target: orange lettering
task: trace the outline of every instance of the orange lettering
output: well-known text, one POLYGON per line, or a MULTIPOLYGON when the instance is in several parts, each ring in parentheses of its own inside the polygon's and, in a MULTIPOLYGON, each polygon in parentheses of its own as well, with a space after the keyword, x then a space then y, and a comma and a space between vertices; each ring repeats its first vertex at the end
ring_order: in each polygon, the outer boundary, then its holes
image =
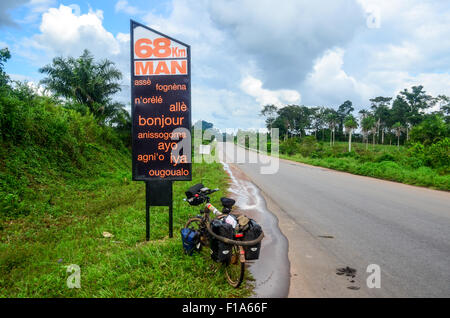
POLYGON ((155 75, 162 74, 160 73, 166 74, 170 74, 169 70, 165 61, 161 61, 160 63, 159 61, 155 71, 155 75))
POLYGON ((144 61, 146 62, 139 61, 135 61, 135 74, 138 75, 149 75, 153 74, 153 62, 151 61, 144 61))
POLYGON ((177 74, 177 70, 178 70, 180 74, 187 74, 187 62, 186 60, 178 61, 174 60, 172 61, 171 62, 171 74, 177 74), (181 62, 181 66, 180 64, 181 62))

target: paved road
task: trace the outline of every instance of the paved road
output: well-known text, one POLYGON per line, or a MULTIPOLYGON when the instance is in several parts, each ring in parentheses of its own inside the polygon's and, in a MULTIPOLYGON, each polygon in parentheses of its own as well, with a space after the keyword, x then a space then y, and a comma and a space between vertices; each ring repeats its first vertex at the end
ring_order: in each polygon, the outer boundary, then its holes
MULTIPOLYGON (((416 187, 309 166, 280 159, 278 172, 274 174, 261 174, 260 169, 263 163, 240 163, 236 164, 261 190, 270 202, 280 221, 281 229, 289 241, 289 256, 292 268, 291 296, 348 296, 350 292, 357 296, 398 297, 450 297, 450 193, 416 187), (366 271, 368 264, 378 264, 381 269, 381 289, 369 289, 365 281, 369 275, 366 271), (356 282, 350 282, 351 278, 336 275, 336 268, 349 266, 358 270, 356 282), (348 286, 357 286, 352 291, 348 286), (295 276, 301 277, 296 281, 295 276)), ((236 161, 236 157, 252 156, 256 154, 230 144, 218 144, 227 162, 236 161)))

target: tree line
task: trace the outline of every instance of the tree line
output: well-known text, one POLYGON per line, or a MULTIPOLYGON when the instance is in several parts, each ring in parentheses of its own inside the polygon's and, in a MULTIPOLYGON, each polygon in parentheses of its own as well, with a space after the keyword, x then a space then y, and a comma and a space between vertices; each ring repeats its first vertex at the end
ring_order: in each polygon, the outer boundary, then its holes
POLYGON ((313 107, 294 105, 289 105, 279 108, 274 105, 265 105, 259 114, 265 118, 266 128, 278 128, 281 140, 286 140, 292 137, 303 137, 307 135, 314 135, 318 141, 328 141, 332 146, 336 140, 341 141, 349 140, 349 151, 351 151, 351 139, 353 135, 357 141, 366 142, 366 148, 370 140, 374 144, 403 144, 410 140, 411 130, 425 122, 429 127, 446 125, 447 133, 450 121, 450 97, 441 94, 436 97, 427 94, 423 86, 419 85, 411 88, 402 90, 395 98, 380 96, 370 99, 370 106, 362 109, 356 114, 353 103, 348 99, 336 108, 323 106, 313 107), (358 127, 361 133, 353 134, 358 127), (436 106, 437 110, 429 111, 436 106))

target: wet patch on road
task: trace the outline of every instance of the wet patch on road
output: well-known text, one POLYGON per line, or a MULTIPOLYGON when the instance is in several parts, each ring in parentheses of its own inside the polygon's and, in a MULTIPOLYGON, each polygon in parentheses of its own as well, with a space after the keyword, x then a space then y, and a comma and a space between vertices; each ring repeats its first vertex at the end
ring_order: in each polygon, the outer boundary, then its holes
POLYGON ((232 182, 229 189, 232 198, 236 200, 236 211, 244 214, 252 218, 262 226, 265 236, 262 242, 262 246, 259 259, 255 261, 249 262, 249 269, 255 280, 254 297, 265 297, 270 298, 287 297, 289 291, 290 279, 290 265, 288 257, 288 242, 285 236, 281 232, 278 226, 278 219, 267 209, 265 200, 259 190, 245 175, 240 169, 222 162, 224 168, 230 176, 232 182))

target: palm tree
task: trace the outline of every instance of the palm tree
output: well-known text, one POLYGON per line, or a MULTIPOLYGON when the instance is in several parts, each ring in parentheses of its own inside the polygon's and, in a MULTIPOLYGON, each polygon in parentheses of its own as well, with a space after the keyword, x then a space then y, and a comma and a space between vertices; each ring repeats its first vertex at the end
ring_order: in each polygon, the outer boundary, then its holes
POLYGON ((344 124, 349 134, 349 146, 348 151, 351 152, 351 146, 352 134, 354 129, 358 128, 358 124, 356 118, 352 115, 351 114, 347 116, 344 124))
POLYGON ((370 113, 367 109, 361 109, 359 112, 359 113, 361 116, 361 120, 368 116, 370 113))
POLYGON ((328 124, 330 131, 330 146, 334 145, 335 135, 335 130, 338 120, 338 115, 335 110, 331 109, 327 109, 326 121, 328 124))
POLYGON ((114 63, 106 59, 99 62, 95 62, 93 57, 88 50, 84 50, 83 54, 77 59, 70 57, 66 58, 60 57, 53 58, 52 64, 43 67, 38 71, 49 75, 40 82, 55 95, 79 104, 85 105, 94 116, 98 119, 100 123, 104 123, 105 117, 109 117, 108 111, 115 109, 117 105, 112 105, 111 97, 120 90, 120 85, 118 81, 122 78, 121 72, 114 67, 114 63))
POLYGON ((375 126, 375 119, 373 116, 369 115, 370 116, 367 116, 361 120, 361 125, 363 133, 364 137, 365 135, 366 147, 366 151, 368 147, 368 139, 369 131, 373 130, 375 126))
POLYGON ((400 122, 396 122, 392 127, 394 130, 398 140, 397 145, 399 148, 399 142, 401 134, 404 129, 404 128, 401 124, 400 122))

